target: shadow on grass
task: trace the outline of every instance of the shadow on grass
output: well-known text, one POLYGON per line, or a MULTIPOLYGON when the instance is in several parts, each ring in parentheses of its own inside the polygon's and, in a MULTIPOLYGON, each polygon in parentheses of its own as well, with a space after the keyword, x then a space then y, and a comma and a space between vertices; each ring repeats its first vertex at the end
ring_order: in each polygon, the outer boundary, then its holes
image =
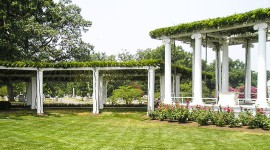
MULTIPOLYGON (((91 115, 93 110, 91 109, 93 108, 45 108, 44 110, 44 114, 40 115, 37 114, 36 110, 25 109, 21 109, 1 110, 0 113, 0 120, 3 119, 23 120, 23 118, 27 116, 40 117, 62 117, 66 115, 72 115, 76 116, 79 114, 87 114, 91 115)), ((138 117, 138 115, 142 116, 146 114, 147 108, 145 107, 108 107, 103 109, 100 109, 100 115, 107 114, 105 113, 110 113, 111 115, 121 117, 121 118, 126 117, 138 117)))
POLYGON ((109 108, 104 108, 104 109, 99 111, 102 113, 103 112, 120 112, 118 113, 124 112, 122 113, 129 112, 146 112, 147 110, 147 108, 145 107, 132 107, 126 108, 128 107, 124 108, 126 107, 116 107, 112 108, 108 107, 109 108))
POLYGON ((0 119, 8 119, 19 120, 23 120, 23 118, 21 117, 28 116, 36 116, 36 111, 32 110, 24 109, 12 109, 10 110, 0 110, 0 119))

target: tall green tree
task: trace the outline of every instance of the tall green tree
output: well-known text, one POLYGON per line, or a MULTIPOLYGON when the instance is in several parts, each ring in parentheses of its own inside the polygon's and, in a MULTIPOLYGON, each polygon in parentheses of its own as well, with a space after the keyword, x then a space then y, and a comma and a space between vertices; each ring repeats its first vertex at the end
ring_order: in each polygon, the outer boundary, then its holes
POLYGON ((52 61, 75 60, 80 59, 80 57, 89 53, 89 51, 93 50, 93 46, 87 43, 83 42, 81 33, 86 32, 91 25, 91 22, 84 19, 80 14, 81 10, 78 6, 71 4, 71 0, 60 0, 57 4, 52 0, 1 0, 0 5, 0 49, 1 53, 0 60, 17 61, 23 60, 42 61, 52 61))
MULTIPOLYGON (((82 39, 82 32, 86 32, 92 23, 84 19, 81 15, 81 9, 77 6, 73 4, 71 0, 60 0, 57 3, 52 0, 0 0, 0 7, 0 60, 13 61, 49 61, 54 62, 75 60, 82 61, 87 60, 87 57, 94 48, 91 44, 85 43, 82 39)), ((10 93, 13 93, 13 88, 12 83, 7 82, 6 84, 10 98, 15 97, 10 93)))

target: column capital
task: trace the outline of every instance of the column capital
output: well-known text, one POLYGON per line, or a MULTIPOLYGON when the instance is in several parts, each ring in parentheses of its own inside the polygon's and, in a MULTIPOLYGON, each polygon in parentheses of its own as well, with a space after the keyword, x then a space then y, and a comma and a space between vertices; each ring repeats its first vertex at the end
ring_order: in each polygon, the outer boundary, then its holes
POLYGON ((242 48, 253 48, 254 47, 253 43, 246 43, 242 45, 242 48))
POLYGON ((269 26, 265 23, 258 23, 260 24, 255 24, 253 28, 255 29, 253 30, 258 30, 259 31, 264 30, 269 26))
POLYGON ((217 45, 213 45, 215 46, 211 49, 214 51, 220 51, 221 49, 221 45, 219 44, 215 44, 217 45))
POLYGON ((205 34, 197 33, 193 33, 195 34, 192 34, 191 38, 196 40, 197 39, 205 38, 205 34))
POLYGON ((166 37, 167 38, 163 38, 162 40, 163 44, 170 44, 171 40, 172 39, 170 39, 166 37))
POLYGON ((220 44, 225 45, 229 45, 230 41, 230 38, 228 37, 220 41, 220 44))

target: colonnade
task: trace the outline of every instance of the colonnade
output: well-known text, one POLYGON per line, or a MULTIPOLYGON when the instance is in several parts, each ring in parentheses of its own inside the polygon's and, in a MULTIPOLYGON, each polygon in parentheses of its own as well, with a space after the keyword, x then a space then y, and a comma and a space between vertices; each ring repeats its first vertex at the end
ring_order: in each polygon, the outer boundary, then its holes
MULTIPOLYGON (((254 30, 258 30, 258 43, 259 47, 258 52, 258 68, 257 91, 257 100, 255 105, 261 108, 268 107, 266 91, 266 84, 267 80, 266 71, 266 36, 268 24, 264 23, 260 23, 255 25, 254 26, 254 30)), ((202 74, 201 57, 202 39, 206 36, 201 33, 195 33, 190 37, 195 41, 191 43, 191 47, 193 52, 192 75, 192 94, 193 98, 192 105, 203 105, 202 96, 202 74)), ((221 92, 228 92, 229 84, 229 38, 225 38, 227 39, 223 39, 222 44, 215 47, 214 48, 216 52, 216 96, 221 92), (220 59, 220 53, 221 49, 223 51, 222 60, 222 65, 220 59)), ((171 89, 171 49, 170 45, 172 40, 164 36, 163 41, 165 45, 165 78, 164 76, 165 83, 165 89, 161 89, 161 91, 164 91, 164 97, 163 102, 166 104, 172 104, 171 89)), ((247 99, 250 99, 251 83, 251 68, 250 49, 254 46, 247 39, 247 42, 243 44, 243 48, 246 48, 246 68, 245 91, 245 95, 247 99)))
MULTIPOLYGON (((37 72, 36 77, 31 77, 31 80, 28 82, 27 87, 27 105, 31 106, 31 109, 35 109, 37 110, 37 114, 43 114, 43 98, 44 100, 43 93, 43 72, 47 70, 45 69, 37 69, 37 72)), ((92 95, 93 101, 93 114, 99 114, 99 110, 104 108, 104 104, 106 103, 107 95, 107 86, 108 82, 105 80, 103 76, 100 76, 100 68, 94 68, 92 69, 93 73, 93 97, 92 95)), ((149 112, 153 110, 154 110, 154 101, 155 81, 155 71, 156 67, 153 67, 149 66, 148 68, 147 66, 148 74, 148 107, 147 111, 149 112)), ((137 68, 135 69, 146 69, 146 67, 137 68)), ((127 69, 133 69, 131 68, 124 68, 127 69)), ((58 69, 53 69, 56 70, 58 69)), ((75 69, 78 70, 80 69, 75 69)))

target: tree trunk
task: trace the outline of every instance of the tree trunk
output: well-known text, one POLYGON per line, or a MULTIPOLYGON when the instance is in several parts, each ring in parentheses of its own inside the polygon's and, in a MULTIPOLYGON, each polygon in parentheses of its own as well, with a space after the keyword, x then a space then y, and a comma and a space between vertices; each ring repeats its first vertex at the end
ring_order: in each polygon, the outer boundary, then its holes
POLYGON ((8 82, 7 86, 8 96, 8 100, 11 101, 15 101, 14 96, 13 87, 11 82, 8 82))

